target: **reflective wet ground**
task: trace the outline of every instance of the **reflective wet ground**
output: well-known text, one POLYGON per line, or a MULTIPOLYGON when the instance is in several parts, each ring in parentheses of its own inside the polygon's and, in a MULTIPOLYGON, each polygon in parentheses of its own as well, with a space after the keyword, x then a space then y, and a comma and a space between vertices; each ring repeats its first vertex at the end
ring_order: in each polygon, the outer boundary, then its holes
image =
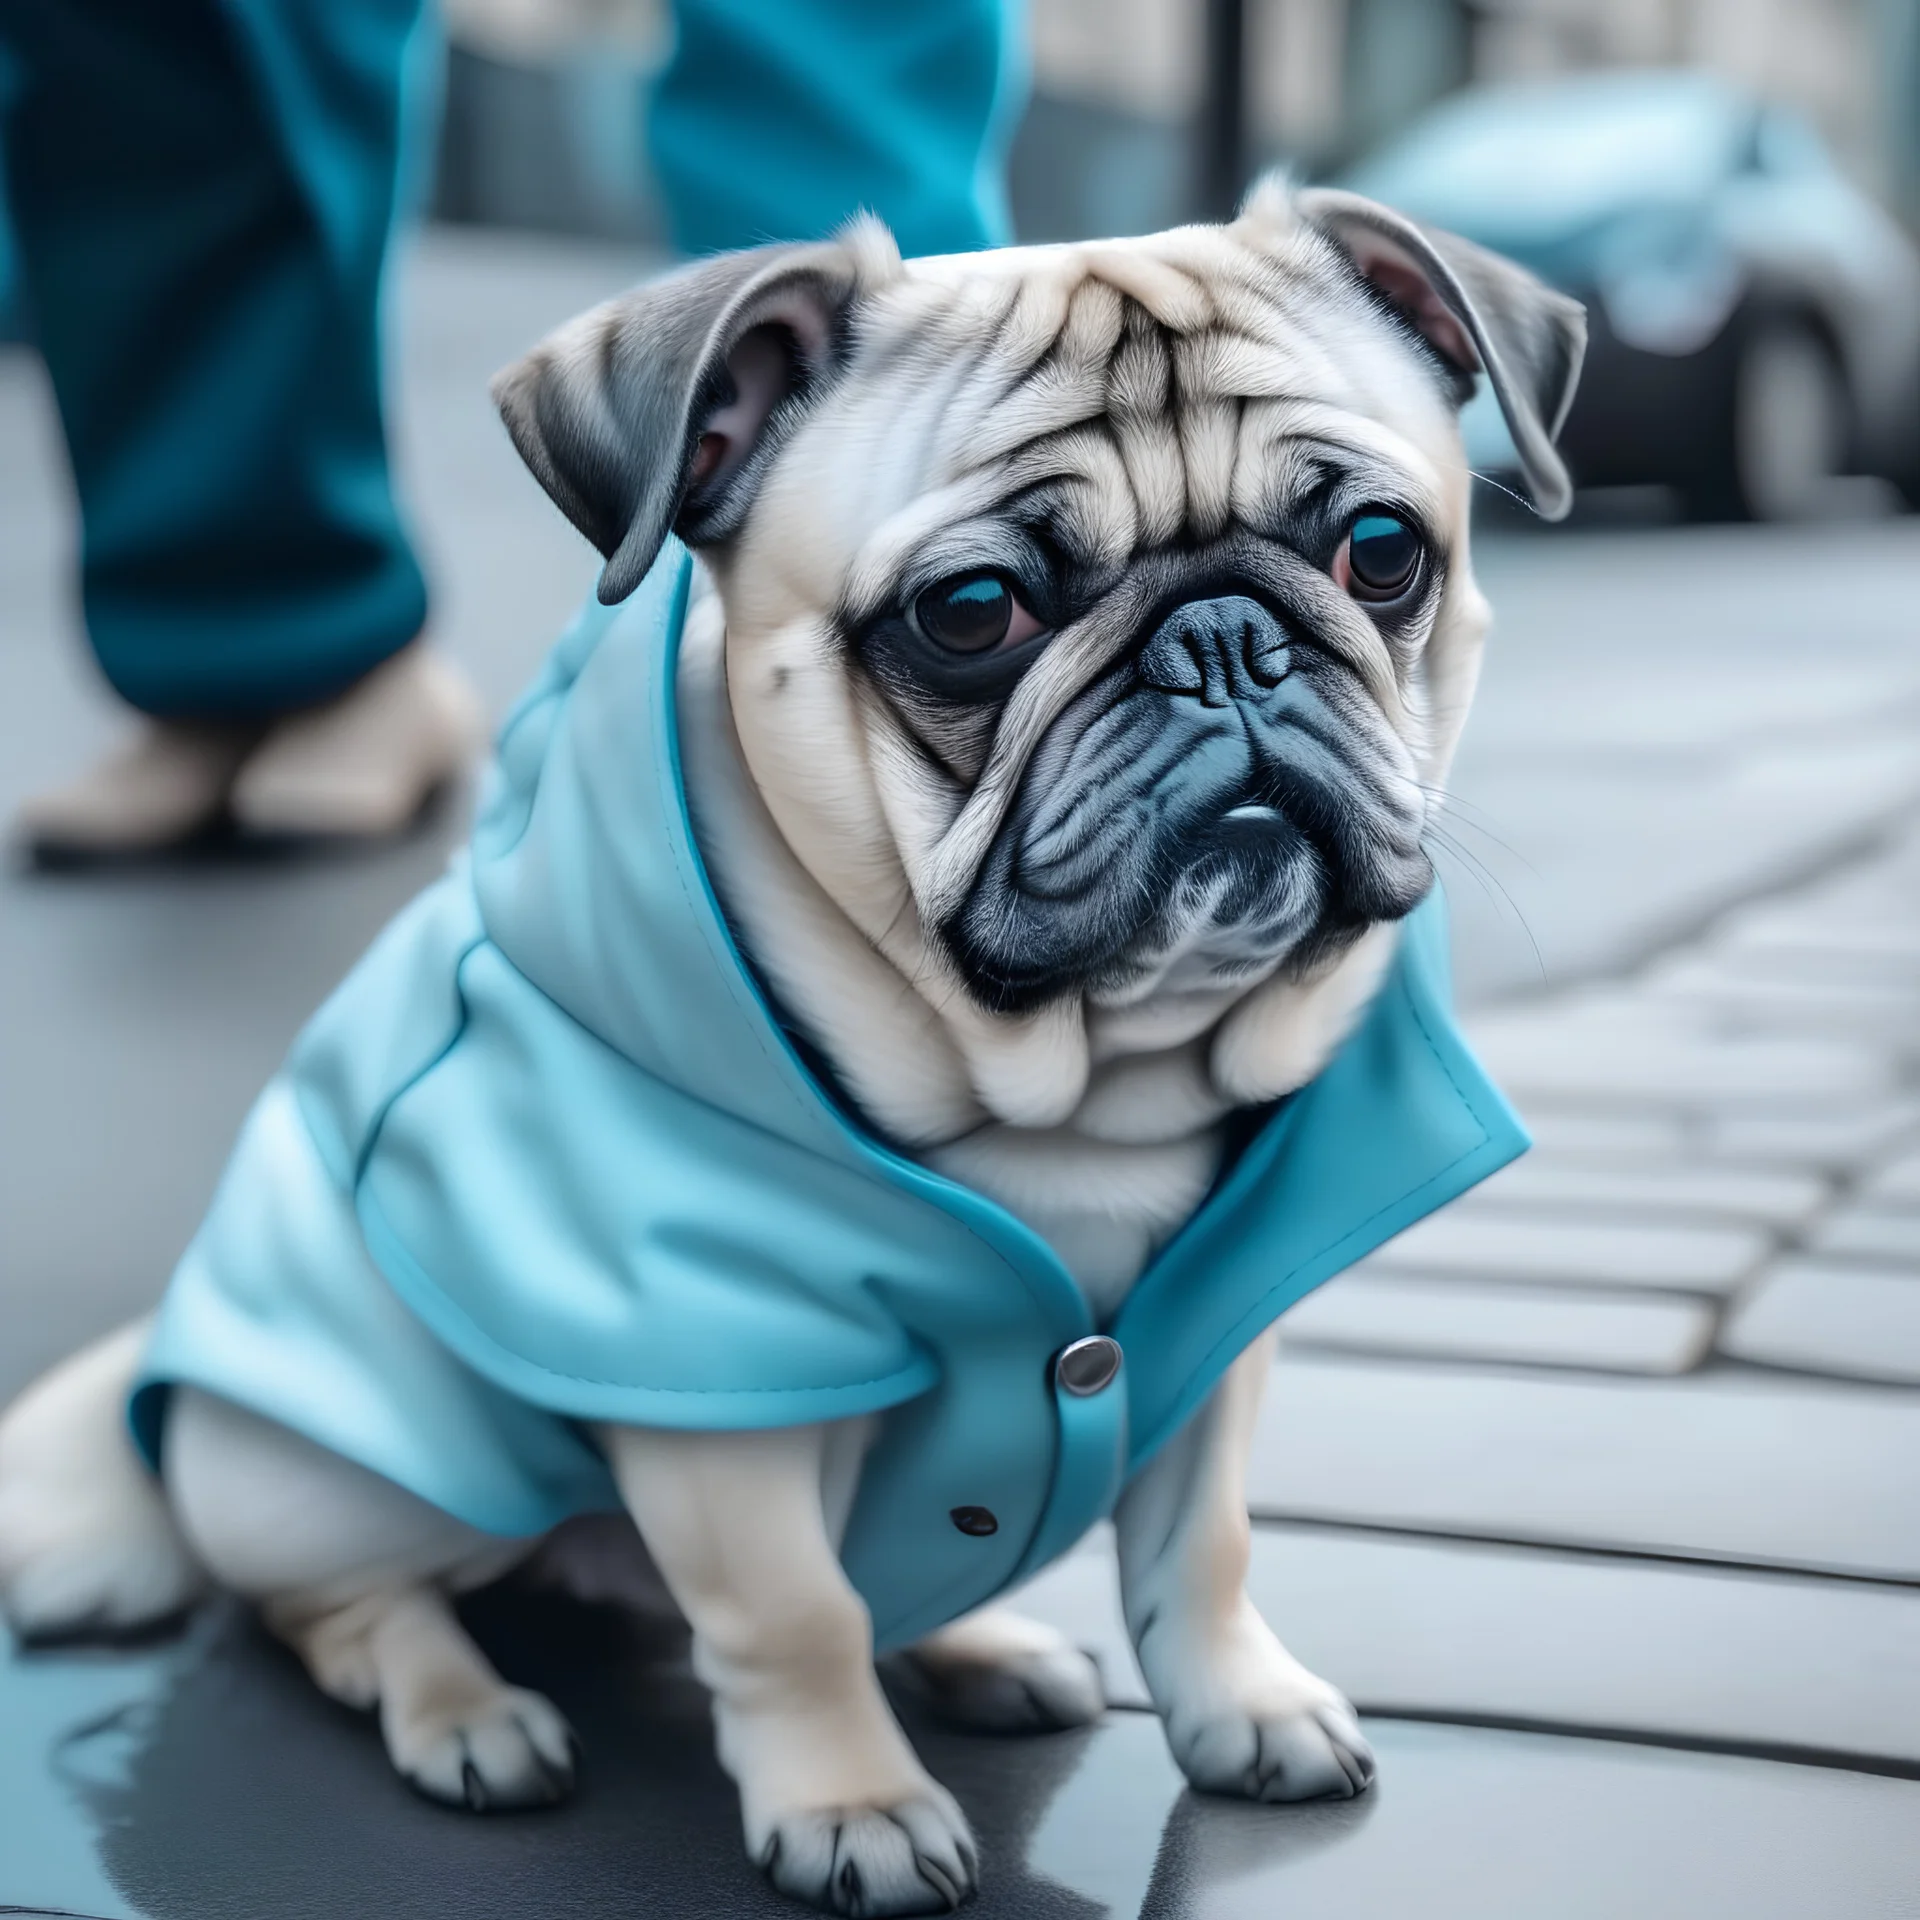
MULTIPOLYGON (((507 1673, 549 1691, 573 1720, 586 1752, 577 1800, 556 1812, 481 1819, 420 1802, 386 1769, 371 1720, 325 1704, 286 1655, 237 1614, 204 1620, 178 1645, 118 1656, 33 1656, 7 1669, 1 1827, 7 1908, 139 1920, 415 1920, 793 1914, 744 1861, 731 1789, 712 1758, 703 1697, 679 1665, 636 1649, 616 1619, 497 1598, 473 1613, 507 1673)), ((1896 1915, 1914 1911, 1916 1789, 1906 1782, 1619 1743, 1389 1720, 1371 1722, 1384 1773, 1379 1789, 1358 1802, 1295 1808, 1238 1807, 1186 1793, 1147 1714, 1121 1711, 1092 1733, 987 1740, 914 1725, 920 1748, 968 1809, 984 1848, 979 1920, 1374 1915, 1682 1916, 1896 1915)))

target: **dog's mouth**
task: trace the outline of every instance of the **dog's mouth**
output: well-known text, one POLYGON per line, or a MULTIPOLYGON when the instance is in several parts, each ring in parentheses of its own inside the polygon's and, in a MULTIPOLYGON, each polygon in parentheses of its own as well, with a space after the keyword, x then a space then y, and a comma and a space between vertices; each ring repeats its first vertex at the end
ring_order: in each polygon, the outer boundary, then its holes
POLYGON ((1068 707, 1039 747, 965 903, 939 930, 976 997, 995 1011, 1020 1012, 1071 993, 1119 998, 1165 968, 1169 955, 1193 956, 1222 981, 1262 973, 1293 955, 1319 955, 1374 923, 1404 916, 1430 888, 1433 873, 1420 843, 1425 809, 1407 754, 1337 663, 1299 647, 1294 671, 1239 698, 1208 703, 1152 683, 1129 664, 1068 707))

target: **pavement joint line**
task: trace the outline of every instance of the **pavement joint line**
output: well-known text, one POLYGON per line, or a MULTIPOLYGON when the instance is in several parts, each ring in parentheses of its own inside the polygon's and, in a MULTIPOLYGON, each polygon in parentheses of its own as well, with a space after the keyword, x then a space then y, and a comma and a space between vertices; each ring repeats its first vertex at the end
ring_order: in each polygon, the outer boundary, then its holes
POLYGON ((1802 1221, 1772 1229, 1773 1249, 1755 1269, 1726 1293, 1709 1301, 1712 1328, 1705 1353, 1690 1372, 1732 1369, 1782 1377, 1859 1384, 1861 1375, 1839 1373, 1815 1366, 1763 1361, 1725 1352, 1722 1343, 1734 1315, 1793 1259, 1820 1259, 1839 1264, 1876 1264, 1871 1256, 1819 1249, 1814 1243, 1822 1229, 1841 1214, 1871 1203, 1871 1181, 1888 1156, 1882 1155, 1835 1170, 1825 1201, 1802 1221))
POLYGON ((1263 1506, 1249 1511, 1253 1526, 1271 1531, 1295 1530, 1528 1553, 1575 1560, 1640 1563, 1705 1573, 1749 1576, 1788 1583, 1817 1582, 1920 1594, 1920 1574, 1862 1571, 1807 1562, 1750 1559, 1703 1550, 1617 1545, 1542 1535, 1507 1534, 1380 1520, 1358 1520, 1309 1510, 1263 1506))
MULTIPOLYGON (((1668 1730, 1530 1716, 1418 1707, 1354 1697, 1352 1703, 1357 1716, 1366 1721, 1388 1720, 1642 1747, 1920 1781, 1920 1761, 1901 1759, 1864 1751, 1787 1742, 1752 1741, 1672 1732, 1668 1730)), ((1128 1701, 1107 1703, 1104 1712, 1158 1719, 1160 1713, 1151 1705, 1128 1701)))
MULTIPOLYGON (((1748 1229, 1779 1241, 1793 1229, 1729 1209, 1671 1207, 1663 1201, 1581 1200, 1577 1204, 1559 1200, 1528 1198, 1515 1200, 1502 1195, 1482 1199, 1468 1195, 1453 1203, 1456 1210, 1475 1220, 1493 1217, 1585 1225, 1599 1215, 1631 1219, 1638 1225, 1748 1229)), ((1825 1202, 1813 1218, 1824 1218, 1825 1202)))
MULTIPOLYGON (((1351 1361, 1375 1361, 1450 1368, 1484 1368, 1527 1375, 1544 1374, 1614 1383, 1622 1381, 1669 1381, 1695 1378, 1711 1363, 1726 1358, 1710 1346, 1706 1359, 1687 1369, 1664 1372, 1641 1368, 1597 1366, 1576 1361, 1544 1358, 1494 1358, 1479 1354, 1409 1346, 1402 1347, 1317 1336, 1295 1340, 1289 1351, 1298 1355, 1325 1355, 1351 1361)), ((1636 1299, 1680 1297, 1661 1291, 1642 1289, 1626 1298, 1636 1299)), ((1859 1385, 1857 1375, 1817 1375, 1847 1385, 1859 1385)), ((1720 1337, 1717 1322, 1712 1339, 1720 1337)))
MULTIPOLYGON (((1625 1373, 1617 1368, 1585 1366, 1572 1362, 1516 1359, 1448 1352, 1392 1351, 1372 1346, 1361 1349, 1340 1348, 1337 1362, 1348 1365, 1358 1358, 1383 1370, 1396 1369, 1483 1373, 1506 1378, 1527 1378, 1543 1372, 1616 1384, 1630 1379, 1668 1386, 1718 1376, 1776 1372, 1775 1368, 1710 1347, 1699 1363, 1679 1374, 1625 1373)), ((1867 1389, 1884 1395, 1920 1395, 1920 1388, 1901 1381, 1864 1381, 1854 1374, 1826 1374, 1813 1369, 1794 1369, 1795 1377, 1849 1390, 1867 1389)), ((1286 1345, 1283 1328, 1282 1359, 1287 1365, 1312 1366, 1336 1358, 1332 1344, 1318 1340, 1286 1345)), ((1642 1287, 1630 1290, 1628 1298, 1697 1299, 1668 1288, 1642 1287)), ((1764 1272, 1742 1281, 1734 1297, 1766 1276, 1764 1272)), ((1559 1289, 1542 1285, 1537 1291, 1555 1293, 1559 1289)), ((1421 1284, 1445 1284, 1422 1279, 1421 1284)))
POLYGON ((1362 1717, 1513 1732, 1746 1759, 1920 1781, 1920 1761, 1789 1742, 1751 1741, 1522 1716, 1420 1708, 1356 1700, 1353 1705, 1362 1717))
MULTIPOLYGON (((1681 1280, 1669 1283, 1612 1283, 1595 1277, 1563 1282, 1542 1271, 1505 1271, 1483 1274, 1462 1268, 1449 1269, 1393 1264, 1375 1268, 1364 1264, 1355 1270, 1374 1278, 1404 1280, 1440 1290, 1460 1286, 1489 1290, 1502 1290, 1534 1298, 1604 1302, 1635 1302, 1651 1297, 1717 1305, 1723 1297, 1681 1280)), ((1770 1271, 1771 1253, 1764 1263, 1735 1283, 1734 1292, 1742 1291, 1770 1271)), ((1534 1362, 1486 1362, 1461 1363, 1532 1366, 1534 1362)), ((1286 1321, 1280 1323, 1283 1345, 1286 1337, 1286 1321)))
MULTIPOLYGON (((1715 1351, 1710 1358, 1725 1370, 1750 1371, 1758 1375, 1794 1380, 1808 1380, 1843 1386, 1866 1385, 1897 1388, 1910 1384, 1909 1380, 1888 1376, 1869 1376, 1851 1372, 1835 1372, 1808 1365, 1796 1365, 1788 1362, 1764 1360, 1746 1355, 1731 1355, 1715 1351)), ((1913 1283, 1920 1286, 1920 1276, 1913 1283)), ((1695 1368, 1694 1374, 1705 1369, 1695 1368)))
POLYGON ((1678 1374, 1586 1365, 1574 1360, 1509 1357, 1361 1343, 1316 1335, 1288 1342, 1282 1325, 1282 1357, 1308 1366, 1323 1358, 1373 1363, 1383 1368, 1468 1370, 1522 1378, 1541 1374, 1609 1382, 1631 1379, 1662 1382, 1688 1381, 1720 1375, 1777 1375, 1845 1389, 1868 1387, 1883 1393, 1920 1392, 1907 1380, 1863 1379, 1861 1375, 1757 1360, 1723 1351, 1718 1344, 1732 1310, 1775 1272, 1775 1261, 1747 1273, 1725 1296, 1707 1296, 1678 1284, 1611 1287, 1589 1282, 1576 1288, 1547 1280, 1502 1275, 1490 1280, 1462 1273, 1437 1274, 1395 1269, 1394 1274, 1437 1289, 1456 1283, 1475 1286, 1510 1285, 1517 1291, 1547 1295, 1588 1294, 1623 1300, 1683 1300, 1715 1310, 1713 1331, 1702 1359, 1678 1374))
MULTIPOLYGON (((1464 1287, 1488 1293, 1503 1292, 1534 1299, 1546 1298, 1558 1301, 1634 1302, 1656 1292, 1661 1298, 1682 1298, 1704 1303, 1717 1301, 1721 1294, 1683 1279, 1655 1287, 1597 1277, 1562 1281, 1540 1270, 1486 1272, 1411 1263, 1374 1265, 1375 1254, 1346 1271, 1372 1279, 1403 1281, 1441 1291, 1464 1287)), ((1584 1217, 1570 1224, 1585 1226, 1595 1223, 1584 1217)), ((1284 1342, 1287 1320, 1283 1317, 1279 1324, 1284 1342)))

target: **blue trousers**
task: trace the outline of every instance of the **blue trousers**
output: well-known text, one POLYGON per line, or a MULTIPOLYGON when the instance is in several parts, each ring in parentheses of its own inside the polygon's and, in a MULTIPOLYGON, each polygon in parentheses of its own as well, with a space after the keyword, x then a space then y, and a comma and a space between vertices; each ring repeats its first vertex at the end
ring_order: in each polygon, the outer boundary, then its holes
POLYGON ((1023 0, 676 0, 676 48, 656 87, 649 124, 651 154, 681 251, 699 254, 774 240, 821 238, 860 207, 879 213, 910 257, 1004 245, 1011 237, 1005 182, 1007 150, 1025 93, 1023 0))
MULTIPOLYGON (((382 282, 438 69, 438 40, 419 0, 5 0, 0 13, 0 150, 23 306, 50 373, 81 503, 83 615, 103 672, 127 701, 156 714, 272 714, 337 691, 409 641, 425 622, 426 589, 392 496, 382 410, 380 312, 382 282)), ((1002 167, 1019 80, 1014 0, 679 0, 677 49, 656 90, 652 138, 678 241, 688 252, 822 233, 862 205, 889 220, 909 253, 968 249, 1006 238, 1002 167)))

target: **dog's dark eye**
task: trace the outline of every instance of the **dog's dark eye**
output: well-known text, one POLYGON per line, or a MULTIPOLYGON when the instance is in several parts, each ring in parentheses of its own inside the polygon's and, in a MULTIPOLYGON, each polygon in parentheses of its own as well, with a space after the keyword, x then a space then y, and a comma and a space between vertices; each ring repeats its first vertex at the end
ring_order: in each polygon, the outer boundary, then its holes
POLYGON ((1341 583, 1362 600, 1391 600, 1406 590, 1418 570, 1423 551, 1419 536, 1401 519, 1386 513, 1363 513, 1353 523, 1341 558, 1346 579, 1341 583))
POLYGON ((922 633, 941 648, 963 655, 980 654, 1010 641, 1023 640, 1042 630, 1038 621, 1024 608, 1005 579, 991 572, 957 576, 923 590, 913 602, 913 618, 922 633))

